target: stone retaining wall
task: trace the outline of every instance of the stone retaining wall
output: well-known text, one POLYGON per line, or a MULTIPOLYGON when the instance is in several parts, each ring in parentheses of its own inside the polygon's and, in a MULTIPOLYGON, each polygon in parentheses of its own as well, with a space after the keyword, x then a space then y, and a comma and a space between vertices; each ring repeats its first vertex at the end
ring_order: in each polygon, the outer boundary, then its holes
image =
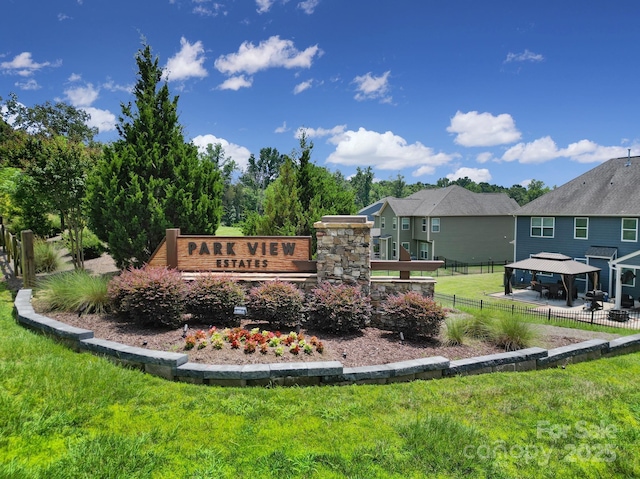
POLYGON ((640 334, 619 338, 611 341, 593 340, 549 350, 536 348, 452 361, 440 356, 380 365, 348 368, 336 361, 304 363, 289 363, 242 365, 207 365, 188 362, 187 354, 150 350, 126 345, 93 337, 93 331, 77 328, 35 313, 31 304, 32 290, 23 288, 17 294, 14 305, 17 321, 25 326, 61 341, 77 351, 85 351, 108 358, 116 363, 126 365, 166 379, 199 384, 230 386, 382 384, 422 379, 433 379, 453 376, 504 371, 525 371, 562 366, 578 362, 640 351, 640 334))

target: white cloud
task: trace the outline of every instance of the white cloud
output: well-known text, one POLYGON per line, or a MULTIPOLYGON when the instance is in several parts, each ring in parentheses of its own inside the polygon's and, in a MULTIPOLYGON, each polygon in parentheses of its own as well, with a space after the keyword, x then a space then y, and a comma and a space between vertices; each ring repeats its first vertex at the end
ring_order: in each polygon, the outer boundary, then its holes
POLYGON ((256 0, 256 4, 258 8, 257 12, 261 14, 269 11, 274 2, 274 0, 256 0))
POLYGON ((310 15, 313 14, 315 9, 319 3, 319 0, 305 0, 301 2, 299 2, 297 7, 303 10, 306 14, 310 15))
POLYGON ((337 125, 330 129, 322 128, 311 128, 301 127, 296 130, 295 138, 300 138, 303 131, 305 133, 306 137, 311 139, 313 138, 328 137, 326 136, 332 137, 330 141, 335 144, 336 144, 340 141, 340 137, 346 129, 346 125, 337 125))
POLYGON ((199 40, 192 44, 185 38, 181 37, 180 43, 181 47, 180 51, 175 55, 169 59, 163 73, 163 79, 175 81, 188 79, 193 77, 200 78, 206 77, 209 74, 203 66, 205 60, 203 43, 199 40))
POLYGON ((39 70, 45 67, 58 67, 63 63, 59 60, 52 62, 48 62, 38 63, 33 61, 31 52, 22 52, 11 61, 3 62, 0 63, 0 69, 6 73, 19 75, 20 76, 30 76, 39 70))
POLYGON ((459 168, 453 173, 446 175, 447 179, 454 181, 458 179, 467 177, 477 183, 484 182, 489 182, 492 178, 492 177, 488 169, 483 168, 483 169, 463 167, 459 168))
POLYGON ((295 86, 293 93, 296 95, 310 88, 311 88, 312 84, 313 84, 313 80, 309 80, 302 82, 295 86))
POLYGON ((521 139, 521 133, 517 130, 513 118, 508 114, 502 114, 495 116, 488 112, 480 113, 476 111, 472 111, 465 113, 457 111, 455 115, 451 120, 450 125, 447 129, 448 133, 456 133, 455 143, 466 147, 491 146, 512 143, 521 139))
POLYGON ((278 133, 278 134, 287 132, 289 129, 287 126, 287 124, 285 120, 282 125, 278 127, 274 130, 274 133, 278 133))
POLYGON ((504 63, 519 62, 540 62, 544 60, 544 56, 542 54, 538 54, 525 49, 525 51, 521 53, 513 53, 509 52, 506 59, 505 58, 504 63))
POLYGON ((248 165, 248 160, 251 154, 251 153, 246 147, 231 143, 225 139, 219 138, 211 134, 207 134, 205 135, 199 135, 192 139, 192 143, 197 146, 200 152, 204 152, 209 144, 214 145, 220 143, 225 153, 225 157, 233 159, 243 171, 248 165))
POLYGON ((376 77, 369 72, 364 75, 355 77, 352 83, 356 84, 357 93, 354 98, 359 101, 374 99, 380 99, 382 103, 391 101, 391 97, 387 96, 387 94, 389 87, 389 80, 390 70, 380 76, 376 77))
POLYGON ((35 79, 30 79, 25 82, 17 82, 16 81, 15 86, 21 89, 26 91, 29 90, 37 90, 41 88, 41 87, 37 82, 35 79))
POLYGON ((91 117, 87 124, 88 126, 93 127, 97 127, 100 133, 115 130, 116 126, 116 119, 115 115, 108 110, 103 110, 92 107, 83 107, 82 109, 88 113, 91 117))
POLYGON ((57 17, 59 21, 62 21, 71 19, 73 18, 65 14, 61 13, 59 13, 57 17))
POLYGON ((520 143, 508 149, 502 156, 502 160, 510 162, 516 160, 521 163, 526 164, 536 164, 543 163, 556 158, 559 156, 556 144, 548 135, 529 143, 520 143))
POLYGON ((581 163, 589 163, 602 162, 612 158, 627 156, 627 148, 620 146, 601 146, 589 140, 581 140, 578 142, 569 144, 568 147, 559 151, 559 156, 567 157, 574 161, 581 163))
POLYGON ((109 91, 114 92, 119 92, 132 93, 133 89, 133 85, 120 85, 115 83, 112 79, 108 78, 106 82, 102 84, 102 87, 109 91))
POLYGON ((236 53, 232 53, 218 57, 214 64, 217 70, 228 75, 233 75, 243 72, 249 74, 253 74, 259 71, 271 68, 281 67, 289 69, 296 68, 310 68, 314 57, 323 53, 317 45, 311 46, 302 51, 297 50, 292 41, 282 39, 278 36, 273 36, 262 42, 257 46, 250 42, 243 42, 236 53))
POLYGON ((65 94, 72 106, 77 107, 88 107, 97 99, 99 94, 99 90, 94 88, 92 84, 90 83, 83 87, 81 86, 70 88, 65 90, 65 94))
POLYGON ((251 87, 253 81, 252 77, 247 78, 243 75, 231 77, 226 80, 218 86, 218 89, 223 90, 232 90, 236 91, 242 88, 246 88, 251 87))
POLYGON ((483 164, 490 161, 494 159, 493 153, 489 152, 485 152, 478 154, 476 157, 476 161, 481 164, 483 164))
POLYGON ((69 76, 68 81, 69 82, 76 82, 81 80, 82 78, 80 74, 73 73, 69 76))
POLYGON ((414 167, 413 176, 417 176, 434 173, 436 167, 447 163, 460 155, 454 154, 436 153, 430 148, 423 145, 419 142, 408 144, 405 139, 389 131, 381 133, 360 128, 357 132, 350 130, 336 135, 328 141, 336 145, 335 151, 329 155, 326 162, 348 166, 372 166, 377 169, 388 170, 399 170, 406 168, 414 167))

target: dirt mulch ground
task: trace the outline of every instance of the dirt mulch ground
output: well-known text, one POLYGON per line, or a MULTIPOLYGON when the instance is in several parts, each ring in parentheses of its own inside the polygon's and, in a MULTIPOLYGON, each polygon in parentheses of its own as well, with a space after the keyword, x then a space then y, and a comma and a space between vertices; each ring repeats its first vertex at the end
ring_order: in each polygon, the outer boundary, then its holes
MULTIPOLYGON (((189 361, 210 364, 245 364, 314 361, 339 361, 346 367, 364 366, 389 363, 426 357, 443 356, 451 360, 504 352, 504 349, 479 341, 472 341, 460 346, 446 346, 442 340, 438 339, 429 340, 401 341, 399 335, 374 328, 367 328, 362 333, 343 336, 334 336, 326 333, 305 329, 301 330, 307 341, 314 335, 325 345, 323 354, 314 351, 311 355, 303 354, 293 355, 285 347, 283 355, 279 357, 275 355, 274 348, 269 348, 268 354, 263 354, 258 351, 250 354, 244 353, 242 349, 232 349, 227 342, 221 350, 214 349, 210 343, 202 349, 185 350, 184 329, 158 330, 140 327, 112 315, 82 315, 63 313, 47 313, 48 316, 74 326, 80 327, 94 331, 95 337, 144 348, 185 353, 189 355, 189 361)), ((595 335, 563 328, 554 328, 548 332, 541 326, 540 336, 535 345, 547 348, 552 348, 582 341, 595 335)), ((244 320, 241 326, 248 330, 255 328, 274 331, 267 323, 260 323, 244 320)), ((190 332, 200 329, 207 331, 211 325, 201 324, 190 324, 190 332)), ((286 335, 290 331, 281 331, 286 335)))

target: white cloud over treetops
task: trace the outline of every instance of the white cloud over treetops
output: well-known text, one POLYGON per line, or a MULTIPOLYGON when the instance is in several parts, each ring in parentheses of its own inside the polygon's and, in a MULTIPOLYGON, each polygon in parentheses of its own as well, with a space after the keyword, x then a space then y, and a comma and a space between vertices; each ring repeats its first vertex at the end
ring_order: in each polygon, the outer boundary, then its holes
POLYGON ((477 183, 486 182, 491 182, 492 177, 488 169, 484 168, 481 169, 477 168, 460 167, 453 173, 446 175, 449 180, 454 181, 458 179, 467 177, 477 183))
POLYGON ((116 116, 108 110, 99 109, 91 106, 99 97, 99 89, 96 89, 90 82, 84 86, 76 86, 69 88, 64 92, 69 103, 75 107, 83 110, 88 113, 91 117, 87 124, 89 127, 97 127, 100 133, 115 130, 116 126, 116 116))
POLYGON ((223 90, 232 90, 236 91, 242 88, 247 88, 252 86, 253 80, 251 77, 247 78, 243 75, 238 76, 230 77, 217 87, 218 89, 223 90))
POLYGON ((352 83, 355 83, 357 92, 354 98, 359 101, 379 99, 382 103, 390 103, 392 99, 389 95, 388 97, 390 71, 387 71, 378 77, 374 76, 369 72, 364 75, 355 77, 352 83))
POLYGON ((339 141, 339 137, 343 134, 346 129, 346 125, 336 125, 335 127, 328 129, 320 127, 321 128, 313 128, 301 127, 297 129, 295 134, 295 138, 301 138, 302 133, 304 132, 307 138, 311 139, 315 138, 328 137, 326 136, 332 137, 331 142, 335 144, 339 141))
POLYGON ((209 144, 214 145, 219 143, 224 151, 225 155, 225 158, 234 160, 243 171, 248 165, 248 160, 251 154, 251 153, 246 147, 231 143, 225 139, 219 138, 211 134, 207 134, 205 135, 199 135, 192 139, 192 143, 197 146, 200 152, 204 152, 209 144))
POLYGON ((516 129, 515 122, 511 116, 507 113, 496 116, 486 112, 480 114, 476 111, 472 111, 465 113, 457 111, 455 115, 451 120, 450 125, 447 129, 448 133, 456 133, 455 143, 467 147, 482 147, 499 145, 513 143, 521 139, 521 133, 516 129))
POLYGON ((168 60, 163 72, 163 79, 176 81, 185 80, 193 77, 198 78, 206 77, 208 73, 203 64, 206 58, 204 55, 204 48, 201 40, 191 44, 186 38, 182 37, 180 41, 181 47, 180 51, 168 60))
POLYGON ((416 168, 412 173, 413 177, 434 173, 437 166, 441 166, 458 157, 458 154, 435 153, 432 149, 423 145, 419 141, 409 145, 406 140, 390 131, 381 133, 360 128, 356 131, 345 131, 330 138, 329 142, 336 145, 335 151, 329 155, 326 162, 340 165, 351 166, 370 166, 383 170, 400 170, 404 168, 416 168))

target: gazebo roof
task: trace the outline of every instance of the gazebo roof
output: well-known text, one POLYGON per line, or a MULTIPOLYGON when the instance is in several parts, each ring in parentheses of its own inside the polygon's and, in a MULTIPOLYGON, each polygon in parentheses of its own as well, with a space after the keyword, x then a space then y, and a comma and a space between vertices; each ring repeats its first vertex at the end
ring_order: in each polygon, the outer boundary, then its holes
POLYGON ((505 268, 527 270, 565 275, 577 275, 599 271, 602 269, 573 260, 568 256, 556 253, 548 253, 542 252, 520 261, 505 265, 505 268))

